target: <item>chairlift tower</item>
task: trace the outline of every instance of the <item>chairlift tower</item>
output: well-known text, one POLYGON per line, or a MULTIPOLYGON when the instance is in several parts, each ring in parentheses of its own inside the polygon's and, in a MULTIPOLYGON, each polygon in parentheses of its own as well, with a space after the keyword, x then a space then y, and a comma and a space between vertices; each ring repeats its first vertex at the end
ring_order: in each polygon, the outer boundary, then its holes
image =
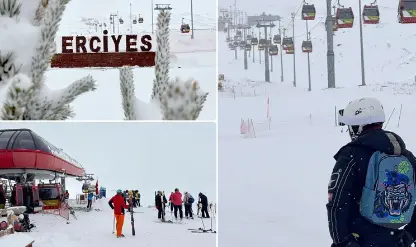
MULTIPOLYGON (((251 29, 252 28, 248 25, 240 25, 239 24, 238 29, 242 29, 243 31, 243 37, 245 44, 246 45, 247 45, 247 30, 251 29)), ((247 70, 248 68, 247 53, 246 46, 244 48, 244 69, 247 70)))
POLYGON ((362 12, 361 5, 362 7, 362 2, 363 1, 359 0, 359 14, 360 32, 360 42, 361 68, 361 73, 362 81, 361 86, 365 86, 366 85, 365 78, 365 70, 364 55, 363 38, 363 27, 362 16, 362 12))
POLYGON ((326 20, 327 34, 327 68, 328 84, 328 88, 335 88, 335 68, 334 49, 334 41, 333 37, 334 33, 333 28, 333 20, 332 11, 331 0, 326 0, 327 14, 326 20))
POLYGON ((111 15, 110 13, 110 27, 112 24, 113 35, 115 32, 115 24, 116 18, 115 20, 116 16, 118 19, 118 14, 116 14, 112 13, 111 15))
POLYGON ((297 86, 296 77, 296 55, 295 38, 295 20, 296 14, 294 13, 291 14, 292 22, 292 30, 293 48, 293 86, 295 87, 297 86))
POLYGON ((264 48, 265 54, 265 80, 266 82, 270 82, 270 74, 269 55, 269 44, 267 41, 267 29, 275 27, 275 24, 271 21, 268 23, 264 22, 266 21, 259 20, 256 26, 258 28, 264 28, 264 34, 266 41, 265 50, 264 48))

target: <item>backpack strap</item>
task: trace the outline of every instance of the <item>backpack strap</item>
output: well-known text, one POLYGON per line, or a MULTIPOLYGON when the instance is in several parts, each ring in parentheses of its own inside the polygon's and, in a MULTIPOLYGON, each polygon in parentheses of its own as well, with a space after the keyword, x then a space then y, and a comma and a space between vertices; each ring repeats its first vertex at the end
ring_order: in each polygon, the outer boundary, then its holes
POLYGON ((402 154, 402 149, 399 142, 395 136, 394 134, 387 132, 386 133, 386 134, 390 141, 393 146, 394 149, 393 150, 394 155, 398 155, 402 154))

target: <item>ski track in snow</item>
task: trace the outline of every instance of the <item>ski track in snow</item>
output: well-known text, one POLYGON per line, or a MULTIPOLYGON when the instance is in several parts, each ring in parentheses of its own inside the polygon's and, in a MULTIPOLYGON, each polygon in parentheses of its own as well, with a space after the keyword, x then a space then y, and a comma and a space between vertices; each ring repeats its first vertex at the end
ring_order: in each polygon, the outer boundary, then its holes
MULTIPOLYGON (((415 97, 414 48, 415 36, 410 35, 415 25, 400 25, 396 20, 397 2, 382 2, 385 8, 381 8, 381 25, 364 25, 364 39, 367 87, 357 87, 361 82, 358 17, 352 30, 339 30, 334 37, 336 89, 327 89, 326 48, 326 36, 324 24, 318 24, 311 33, 314 50, 311 55, 312 92, 308 92, 307 62, 306 53, 296 52, 297 88, 293 88, 293 55, 283 55, 284 82, 280 81, 280 55, 274 58, 274 71, 270 73, 271 83, 264 82, 264 54, 259 65, 259 51, 255 49, 255 64, 252 56, 248 58, 248 70, 244 70, 243 51, 238 50, 238 59, 234 60, 234 51, 229 50, 225 41, 226 34, 219 33, 219 73, 225 74, 224 91, 219 94, 218 132, 219 136, 219 155, 218 178, 221 206, 219 246, 236 247, 251 247, 266 243, 271 246, 330 246, 332 242, 329 234, 326 209, 328 180, 335 162, 333 155, 350 140, 345 128, 335 127, 335 111, 346 106, 351 100, 361 97, 376 97, 381 101, 390 120, 386 128, 400 134, 411 151, 416 152, 416 139, 414 135, 415 97), (243 138, 240 134, 240 119, 253 118, 257 138, 243 138), (266 121, 267 98, 270 98, 271 130, 259 123, 266 121), (403 107, 399 126, 400 106, 403 107)), ((300 2, 280 1, 268 9, 268 13, 281 14, 284 19, 282 27, 287 27, 289 14, 296 10, 300 2)), ((295 46, 300 49, 305 31, 305 22, 298 17, 295 23, 295 46)), ((315 5, 318 13, 325 13, 325 1, 312 0, 307 2, 315 5)), ((351 6, 358 16, 358 3, 351 0, 341 2, 346 8, 351 6)), ((254 10, 248 8, 252 3, 240 3, 244 11, 254 10)), ((309 21, 309 28, 313 26, 321 19, 318 15, 315 21, 309 21)), ((260 5, 265 6, 268 1, 264 0, 260 5)), ((262 13, 257 5, 257 12, 262 13)), ((291 26, 288 32, 292 34, 291 26)))

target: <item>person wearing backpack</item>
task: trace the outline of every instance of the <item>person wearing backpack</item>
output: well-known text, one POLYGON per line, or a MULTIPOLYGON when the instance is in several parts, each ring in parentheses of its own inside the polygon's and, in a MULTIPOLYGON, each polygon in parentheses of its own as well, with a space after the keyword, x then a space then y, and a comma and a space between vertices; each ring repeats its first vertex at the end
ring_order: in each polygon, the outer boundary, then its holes
POLYGON ((186 219, 190 218, 193 219, 193 216, 192 205, 194 201, 194 199, 190 193, 189 192, 185 192, 184 200, 185 214, 186 219))
POLYGON ((327 210, 330 235, 333 241, 331 247, 410 247, 415 240, 416 234, 416 215, 414 209, 416 196, 415 183, 415 176, 416 158, 406 147, 404 142, 399 135, 382 129, 385 118, 384 108, 376 98, 362 98, 349 103, 346 108, 339 111, 339 123, 343 126, 347 126, 351 141, 340 149, 334 157, 336 162, 332 172, 328 186, 328 197, 327 210))

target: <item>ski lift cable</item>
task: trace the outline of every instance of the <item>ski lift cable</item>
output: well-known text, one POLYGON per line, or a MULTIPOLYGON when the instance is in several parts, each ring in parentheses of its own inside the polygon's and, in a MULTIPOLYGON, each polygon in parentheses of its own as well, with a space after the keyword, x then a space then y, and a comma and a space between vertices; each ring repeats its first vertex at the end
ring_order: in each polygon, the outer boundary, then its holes
MULTIPOLYGON (((295 15, 297 15, 299 11, 302 7, 305 1, 303 0, 302 1, 297 10, 295 13, 295 15)), ((294 19, 292 19, 287 26, 286 29, 290 29, 289 28, 292 23, 292 20, 294 19)))
POLYGON ((326 16, 322 17, 321 17, 319 21, 310 29, 308 33, 304 33, 300 35, 294 37, 296 38, 301 37, 307 35, 307 34, 312 32, 315 27, 319 25, 317 24, 323 23, 322 20, 323 20, 327 17, 326 16))

